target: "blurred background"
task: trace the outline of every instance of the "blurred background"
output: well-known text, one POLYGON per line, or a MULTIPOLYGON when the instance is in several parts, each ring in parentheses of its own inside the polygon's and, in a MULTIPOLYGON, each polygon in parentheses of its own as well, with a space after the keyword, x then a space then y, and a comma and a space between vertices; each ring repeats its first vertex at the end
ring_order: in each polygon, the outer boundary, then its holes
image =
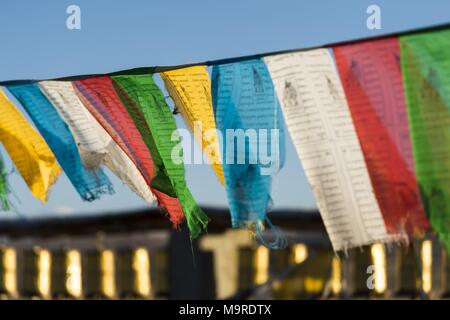
MULTIPOLYGON (((0 253, 0 298, 49 299, 278 299, 440 299, 450 298, 450 261, 447 253, 434 238, 430 237, 408 244, 393 244, 389 246, 377 244, 334 255, 318 212, 314 210, 277 210, 270 214, 273 223, 280 227, 288 239, 290 245, 284 250, 270 250, 254 241, 248 231, 231 229, 227 209, 204 208, 211 220, 207 233, 192 242, 185 227, 173 231, 168 220, 156 209, 66 218, 38 218, 28 221, 6 221, 0 225, 1 244, 0 253)), ((270 240, 272 234, 267 232, 263 235, 270 240)))
MULTIPOLYGON (((231 230, 225 191, 208 165, 186 165, 187 182, 194 196, 211 218, 208 234, 191 243, 185 229, 172 230, 168 220, 155 208, 150 208, 109 173, 117 193, 92 203, 82 202, 63 174, 53 187, 48 203, 44 204, 33 198, 11 163, 4 149, 0 148, 8 170, 14 208, 9 212, 0 212, 0 292, 4 298, 30 297, 51 298, 268 298, 292 299, 303 298, 391 297, 432 298, 447 297, 450 286, 447 258, 439 244, 433 237, 404 247, 376 245, 348 252, 339 257, 333 253, 298 158, 287 135, 287 163, 273 182, 274 207, 270 217, 285 233, 291 245, 285 250, 271 251, 257 244, 246 231, 231 230)), ((0 80, 39 79, 79 74, 108 72, 141 66, 174 65, 271 51, 307 47, 450 22, 450 4, 446 0, 429 2, 349 0, 344 4, 334 1, 257 0, 241 1, 110 1, 98 0, 44 1, 4 0, 0 6, 0 37, 2 44, 0 59, 0 80), (371 3, 381 7, 381 30, 368 30, 366 9, 371 3), (70 30, 66 28, 67 7, 74 4, 81 8, 81 30, 70 30)), ((177 117, 178 127, 185 128, 181 117, 177 117)), ((195 143, 192 152, 200 149, 195 143)))

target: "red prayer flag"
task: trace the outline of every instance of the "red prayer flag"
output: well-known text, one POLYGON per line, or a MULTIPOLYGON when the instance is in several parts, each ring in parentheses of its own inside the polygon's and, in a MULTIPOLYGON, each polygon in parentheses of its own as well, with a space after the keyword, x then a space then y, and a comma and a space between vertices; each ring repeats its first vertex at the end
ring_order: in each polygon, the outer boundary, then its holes
POLYGON ((397 38, 387 38, 382 40, 368 41, 335 47, 334 51, 338 70, 367 165, 372 183, 388 232, 397 233, 405 231, 411 234, 427 230, 429 226, 420 198, 414 167, 405 101, 401 71, 399 42, 397 38))

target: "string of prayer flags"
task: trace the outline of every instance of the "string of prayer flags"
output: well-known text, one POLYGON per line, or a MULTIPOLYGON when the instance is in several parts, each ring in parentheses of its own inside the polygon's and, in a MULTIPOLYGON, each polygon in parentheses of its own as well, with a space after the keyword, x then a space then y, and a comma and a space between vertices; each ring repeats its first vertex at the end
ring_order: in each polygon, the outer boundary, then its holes
POLYGON ((327 49, 320 49, 303 52, 290 53, 264 57, 273 80, 281 105, 287 126, 311 187, 335 252, 376 242, 390 241, 391 237, 387 232, 381 212, 374 195, 367 169, 340 81, 332 57, 327 49))
POLYGON ((1 89, 0 92, 0 108, 1 112, 0 123, 0 141, 7 151, 11 159, 25 181, 32 194, 37 198, 43 202, 47 201, 49 190, 56 180, 60 172, 60 168, 57 163, 55 157, 43 139, 32 127, 16 108, 8 99, 1 89))
POLYGON ((450 54, 449 50, 450 36, 450 30, 444 30, 421 34, 411 35, 400 37, 401 61, 406 101, 410 125, 414 159, 423 204, 430 220, 431 225, 445 245, 450 249, 450 110, 450 54))
POLYGON ((216 129, 211 97, 211 82, 208 72, 204 66, 193 66, 195 67, 184 68, 160 73, 166 88, 177 108, 180 112, 188 126, 194 133, 195 138, 199 141, 220 182, 224 184, 224 178, 221 163, 220 149, 216 129))
POLYGON ((139 170, 162 208, 167 211, 174 226, 178 226, 183 221, 184 217, 181 207, 177 198, 171 197, 151 187, 151 180, 154 174, 154 164, 149 152, 138 130, 114 89, 111 78, 106 76, 102 76, 72 82, 77 94, 85 106, 134 163, 139 170))
POLYGON ((9 200, 8 196, 10 191, 9 189, 8 180, 8 174, 4 165, 4 162, 2 157, 0 155, 0 209, 4 211, 8 211, 10 208, 9 200))
POLYGON ((352 117, 364 155, 366 163, 372 183, 388 232, 396 234, 406 231, 412 235, 428 230, 429 225, 421 203, 418 185, 415 173, 402 81, 399 43, 397 38, 388 38, 375 41, 370 41, 334 47, 335 56, 338 69, 352 117))
POLYGON ((261 230, 264 223, 271 224, 265 213, 270 209, 271 201, 270 195, 272 178, 282 167, 285 159, 284 140, 284 132, 281 113, 270 75, 264 62, 259 59, 214 66, 212 73, 212 97, 217 128, 221 131, 224 140, 222 153, 224 174, 233 227, 240 227, 255 228, 257 235, 263 243, 275 249, 286 246, 285 238, 279 233, 271 243, 265 242, 261 235, 261 230))
POLYGON ((88 201, 93 201, 99 198, 103 194, 110 194, 114 193, 111 183, 101 168, 94 171, 87 169, 83 167, 76 143, 67 125, 56 110, 39 89, 37 84, 20 85, 8 86, 8 89, 22 105, 53 152, 67 176, 83 200, 88 201))
POLYGON ((155 176, 151 183, 153 187, 167 194, 178 198, 187 222, 191 237, 195 239, 206 227, 209 219, 196 203, 186 184, 181 143, 178 134, 175 121, 161 91, 149 73, 143 75, 125 75, 112 77, 114 85, 126 108, 133 119, 149 149, 155 165, 155 176))
MULTIPOLYGON (((133 191, 151 205, 156 200, 176 228, 186 219, 192 239, 207 228, 208 218, 195 201, 186 183, 183 159, 183 145, 173 115, 179 112, 201 147, 203 156, 194 157, 210 163, 218 179, 226 189, 233 227, 252 229, 261 243, 271 248, 283 248, 287 240, 266 216, 272 207, 271 191, 272 179, 284 165, 285 157, 283 116, 316 201, 334 250, 339 251, 380 242, 406 241, 434 230, 450 249, 450 26, 435 29, 337 44, 329 48, 278 52, 206 62, 186 66, 140 68, 112 73, 104 76, 88 75, 41 81, 1 81, 23 106, 39 132, 40 136, 0 90, 0 139, 34 196, 45 202, 51 185, 56 181, 61 166, 82 198, 90 202, 114 190, 103 169, 104 165, 133 191), (158 71, 175 106, 173 113, 151 74, 158 71), (268 239, 263 231, 268 226, 272 232, 268 239), (213 66, 211 80, 206 66, 213 66)), ((0 157, 0 211, 9 209, 7 173, 0 157)))

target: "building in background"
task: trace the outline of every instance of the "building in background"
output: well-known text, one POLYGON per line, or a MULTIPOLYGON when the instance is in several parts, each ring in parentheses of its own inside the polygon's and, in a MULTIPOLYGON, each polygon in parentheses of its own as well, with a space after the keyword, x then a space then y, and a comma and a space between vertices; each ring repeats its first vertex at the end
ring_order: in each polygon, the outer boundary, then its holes
MULTIPOLYGON (((436 239, 430 238, 415 242, 407 246, 377 244, 337 255, 332 250, 318 212, 312 211, 277 211, 270 214, 272 221, 281 228, 288 239, 289 245, 285 250, 270 250, 258 244, 247 231, 231 229, 227 210, 205 208, 206 213, 212 218, 207 233, 191 243, 186 229, 172 230, 169 221, 157 209, 107 214, 100 216, 69 218, 39 219, 28 221, 4 221, 0 227, 0 297, 4 299, 26 298, 59 299, 217 299, 284 299, 447 298, 450 294, 450 265, 447 254, 436 239)), ((268 230, 265 236, 271 238, 268 230)))

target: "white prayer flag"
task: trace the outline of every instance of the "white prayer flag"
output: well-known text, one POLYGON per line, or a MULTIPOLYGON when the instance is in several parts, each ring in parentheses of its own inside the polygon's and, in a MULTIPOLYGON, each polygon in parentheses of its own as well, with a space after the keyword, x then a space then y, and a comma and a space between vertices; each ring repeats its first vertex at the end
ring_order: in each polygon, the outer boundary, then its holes
POLYGON ((335 252, 376 242, 391 242, 392 238, 387 232, 382 215, 375 197, 363 155, 352 120, 348 105, 332 57, 326 48, 308 51, 269 56, 264 58, 273 80, 289 131, 313 192, 335 252))

